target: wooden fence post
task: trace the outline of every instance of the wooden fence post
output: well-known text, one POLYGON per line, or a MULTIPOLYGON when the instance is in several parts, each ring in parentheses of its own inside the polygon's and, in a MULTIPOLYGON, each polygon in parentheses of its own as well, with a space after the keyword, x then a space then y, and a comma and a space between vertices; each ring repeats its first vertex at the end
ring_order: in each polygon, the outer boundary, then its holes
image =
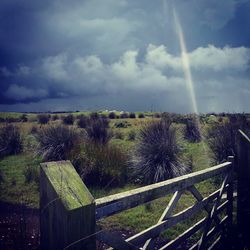
POLYGON ((232 156, 228 156, 228 161, 232 163, 233 168, 231 174, 228 184, 229 184, 227 192, 228 206, 227 206, 228 224, 228 231, 231 232, 233 223, 233 194, 234 190, 233 185, 234 165, 234 157, 232 156))
POLYGON ((75 250, 82 249, 91 250, 96 248, 95 238, 94 236, 88 237, 95 233, 95 203, 94 199, 69 161, 61 161, 59 162, 50 162, 41 164, 40 173, 40 217, 41 249, 56 250, 66 249, 75 250))
POLYGON ((238 141, 237 168, 238 177, 237 194, 237 221, 239 233, 241 234, 245 243, 249 248, 250 244, 249 230, 250 218, 250 141, 248 137, 241 131, 239 131, 238 141))

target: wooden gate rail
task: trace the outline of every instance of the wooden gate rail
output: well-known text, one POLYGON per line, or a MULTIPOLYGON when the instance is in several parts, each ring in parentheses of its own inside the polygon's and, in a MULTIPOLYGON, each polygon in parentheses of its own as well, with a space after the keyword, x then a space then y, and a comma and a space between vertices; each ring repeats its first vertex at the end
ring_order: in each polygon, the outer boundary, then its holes
POLYGON ((194 185, 195 184, 205 180, 219 175, 228 173, 232 168, 232 162, 225 162, 225 163, 206 169, 172 179, 158 183, 120 193, 97 199, 96 200, 96 218, 97 220, 114 214, 123 211, 127 209, 132 208, 147 202, 160 198, 176 191, 184 190, 194 185))
MULTIPOLYGON (((233 157, 229 157, 227 162, 218 165, 210 168, 175 178, 158 183, 139 188, 94 200, 86 187, 82 182, 69 161, 64 162, 44 163, 41 167, 41 192, 42 196, 41 201, 41 211, 45 211, 42 216, 41 238, 47 240, 46 249, 95 249, 96 238, 109 246, 116 249, 150 249, 154 248, 156 238, 164 231, 203 210, 208 214, 203 218, 173 240, 160 248, 163 249, 174 249, 195 233, 200 230, 202 235, 199 241, 192 246, 191 249, 208 249, 207 243, 210 239, 231 225, 232 221, 233 193, 232 181, 233 165, 233 157), (160 217, 158 223, 125 240, 118 236, 104 230, 95 231, 96 222, 99 220, 123 211, 165 196, 173 192, 173 196, 160 217), (210 195, 204 198, 195 185, 195 184, 216 176, 220 176, 224 177, 221 187, 210 195), (184 192, 190 192, 196 200, 194 204, 186 209, 175 214, 173 212, 179 200, 184 192), (226 215, 222 219, 218 216, 222 211, 226 211, 226 215), (56 233, 52 234, 54 225, 53 218, 56 222, 56 233), (77 237, 69 237, 68 234, 77 235, 77 237), (63 224, 60 224, 61 216, 63 216, 63 224), (225 199, 221 199, 224 193, 226 193, 225 199), (47 229, 51 235, 47 234, 47 229)), ((218 242, 217 238, 214 242, 218 242)), ((213 243, 210 247, 214 247, 213 243)))

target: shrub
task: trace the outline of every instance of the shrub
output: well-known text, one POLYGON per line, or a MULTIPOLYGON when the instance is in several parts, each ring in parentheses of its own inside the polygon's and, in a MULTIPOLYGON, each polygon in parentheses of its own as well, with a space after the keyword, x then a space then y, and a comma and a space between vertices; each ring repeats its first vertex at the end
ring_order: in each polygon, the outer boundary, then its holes
POLYGON ((39 131, 38 130, 37 126, 34 126, 34 124, 31 128, 30 132, 31 134, 35 134, 39 131))
POLYGON ((137 178, 139 176, 142 182, 147 184, 165 180, 183 174, 187 172, 187 167, 180 162, 179 158, 180 148, 177 143, 176 136, 176 132, 168 120, 162 119, 162 120, 153 122, 145 126, 140 130, 139 137, 139 142, 136 151, 136 158, 134 168, 134 173, 137 178))
POLYGON ((129 118, 136 118, 136 114, 132 112, 129 114, 129 118))
POLYGON ((33 181, 37 183, 39 183, 39 176, 38 169, 34 168, 36 167, 31 166, 27 166, 24 171, 25 181, 27 183, 29 183, 33 181))
POLYGON ((116 131, 113 136, 115 139, 119 139, 123 140, 124 138, 124 134, 120 131, 116 131))
POLYGON ((103 144, 103 145, 108 143, 112 136, 112 135, 109 129, 109 120, 104 118, 90 118, 88 123, 85 129, 87 133, 87 137, 90 142, 97 144, 103 144))
POLYGON ((50 126, 42 128, 41 129, 36 136, 39 143, 38 153, 43 156, 43 160, 64 160, 71 159, 74 155, 79 149, 79 144, 80 140, 79 133, 74 128, 61 125, 57 126, 50 126))
POLYGON ((88 185, 95 185, 105 187, 109 186, 122 185, 125 183, 127 177, 128 157, 126 153, 125 153, 119 148, 114 145, 100 145, 89 143, 84 145, 84 154, 78 162, 78 170, 85 183, 88 185))
POLYGON ((185 136, 184 137, 190 142, 200 142, 201 140, 201 134, 200 132, 198 116, 197 117, 193 117, 186 120, 185 136))
POLYGON ((126 121, 120 121, 122 122, 117 122, 113 125, 117 128, 126 128, 132 125, 128 122, 126 121))
POLYGON ((71 114, 68 115, 63 117, 63 123, 66 125, 73 125, 74 123, 74 116, 71 114))
POLYGON ((22 116, 20 118, 21 122, 27 122, 28 120, 27 115, 26 114, 22 114, 22 116))
POLYGON ((108 116, 110 120, 111 119, 115 119, 116 117, 116 116, 115 112, 110 112, 108 116))
POLYGON ((138 118, 145 118, 145 115, 143 113, 139 113, 138 118))
POLYGON ((128 140, 132 140, 131 141, 136 139, 136 132, 134 130, 130 130, 128 134, 128 140))
POLYGON ((56 114, 52 116, 52 120, 54 121, 59 119, 59 116, 56 114))
POLYGON ((4 120, 8 123, 11 123, 20 122, 20 118, 14 117, 8 117, 4 120))
POLYGON ((86 128, 88 120, 86 116, 82 115, 80 115, 78 120, 77 123, 78 127, 81 128, 86 128))
POLYGON ((129 118, 129 117, 128 113, 124 112, 120 114, 120 118, 123 119, 129 118))
POLYGON ((3 170, 1 168, 0 171, 0 184, 4 182, 5 177, 4 176, 3 170))
POLYGON ((47 124, 48 123, 50 118, 49 115, 45 114, 39 114, 38 116, 37 114, 37 119, 40 124, 47 124))
POLYGON ((209 128, 207 136, 208 138, 208 143, 214 154, 214 160, 216 163, 220 163, 227 160, 228 155, 234 155, 236 154, 237 146, 237 142, 236 138, 238 134, 238 130, 241 129, 246 132, 247 132, 247 126, 244 118, 240 117, 234 117, 230 119, 229 120, 229 121, 216 124, 215 124, 209 128))
POLYGON ((154 117, 157 118, 161 118, 161 114, 159 113, 154 113, 154 117))
POLYGON ((21 137, 20 131, 18 127, 11 125, 6 125, 2 127, 1 126, 0 135, 0 157, 3 157, 8 155, 17 154, 21 152, 23 148, 23 141, 21 137))
POLYGON ((99 118, 99 114, 96 112, 91 112, 89 116, 90 116, 90 118, 94 120, 99 118))

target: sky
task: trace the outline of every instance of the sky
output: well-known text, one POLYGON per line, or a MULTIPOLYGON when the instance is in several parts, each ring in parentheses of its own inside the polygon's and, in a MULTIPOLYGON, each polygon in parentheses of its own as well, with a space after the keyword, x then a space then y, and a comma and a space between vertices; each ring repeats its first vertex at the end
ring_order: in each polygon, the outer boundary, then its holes
POLYGON ((182 55, 172 9, 176 11, 183 33, 192 76, 198 112, 250 112, 250 0, 101 0, 45 0, 41 1, 27 0, 0 0, 0 111, 58 111, 91 110, 155 111, 185 113, 194 112, 183 69, 182 55))

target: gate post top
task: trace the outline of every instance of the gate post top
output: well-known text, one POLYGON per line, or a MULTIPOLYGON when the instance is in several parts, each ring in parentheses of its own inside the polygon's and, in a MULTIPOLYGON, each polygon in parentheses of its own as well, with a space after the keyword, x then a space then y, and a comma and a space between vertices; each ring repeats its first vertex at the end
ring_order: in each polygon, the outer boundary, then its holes
POLYGON ((41 163, 41 170, 45 175, 48 179, 52 187, 59 197, 66 210, 71 210, 79 208, 83 206, 86 206, 94 203, 94 199, 87 187, 86 187, 70 161, 56 161, 50 162, 41 163))
POLYGON ((59 197, 66 210, 71 210, 79 208, 83 206, 87 206, 95 202, 93 197, 83 182, 73 166, 70 161, 58 161, 56 162, 51 162, 41 163, 41 170, 45 175, 54 190, 59 197))
POLYGON ((78 250, 84 249, 89 250, 95 249, 95 237, 93 236, 95 232, 95 201, 94 199, 76 171, 70 161, 61 161, 57 162, 49 162, 41 164, 40 173, 40 215, 41 249, 52 250, 60 250, 64 248, 78 250))

